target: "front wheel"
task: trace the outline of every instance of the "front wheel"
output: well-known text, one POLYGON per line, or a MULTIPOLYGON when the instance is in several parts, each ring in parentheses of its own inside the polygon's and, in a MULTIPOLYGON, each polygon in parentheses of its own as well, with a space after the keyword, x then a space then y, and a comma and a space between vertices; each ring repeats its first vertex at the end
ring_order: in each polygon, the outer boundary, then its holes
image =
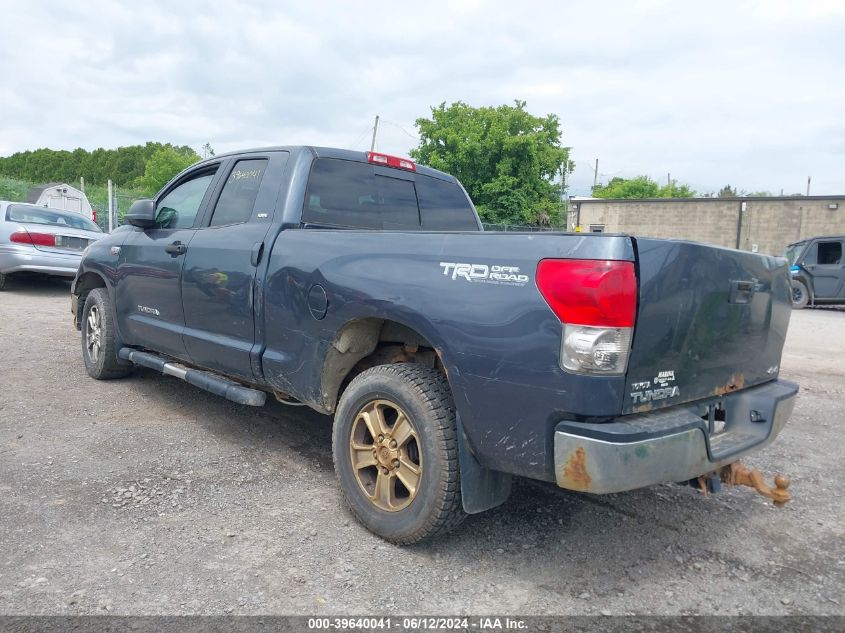
POLYGON ((809 293, 806 285, 801 280, 792 280, 792 305, 794 309, 803 309, 808 304, 809 298, 809 293))
POLYGON ((345 498, 358 520, 372 532, 393 543, 410 544, 453 529, 466 517, 462 508, 454 405, 446 379, 439 371, 422 365, 402 363, 375 367, 363 372, 352 381, 343 394, 335 416, 333 435, 333 453, 335 469, 345 498))
POLYGON ((93 378, 100 380, 122 377, 131 372, 132 364, 117 358, 117 346, 115 325, 110 302, 106 290, 102 288, 96 288, 89 293, 85 302, 82 316, 81 327, 82 354, 87 372, 93 378))

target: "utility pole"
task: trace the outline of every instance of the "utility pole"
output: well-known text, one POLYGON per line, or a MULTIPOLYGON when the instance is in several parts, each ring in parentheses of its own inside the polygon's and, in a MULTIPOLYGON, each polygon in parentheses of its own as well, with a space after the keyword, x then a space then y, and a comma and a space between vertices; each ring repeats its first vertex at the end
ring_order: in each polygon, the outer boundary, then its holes
POLYGON ((807 186, 806 195, 809 196, 810 194, 811 177, 809 175, 807 181, 807 186))
POLYGON ((671 188, 671 174, 669 173, 667 173, 667 187, 670 188, 671 188))
POLYGON ((565 170, 564 163, 561 163, 560 172, 560 210, 562 216, 564 212, 565 190, 565 170))
POLYGON ((379 121, 379 115, 376 115, 375 118, 373 133, 371 145, 371 152, 374 151, 379 121))
POLYGON ((594 180, 593 185, 594 189, 597 185, 597 183, 598 169, 599 159, 597 158, 595 161, 594 176, 594 180))
POLYGON ((110 178, 107 182, 107 193, 108 215, 108 231, 109 233, 114 229, 113 222, 113 184, 110 178))
POLYGON ((80 176, 80 191, 84 193, 84 177, 80 176))

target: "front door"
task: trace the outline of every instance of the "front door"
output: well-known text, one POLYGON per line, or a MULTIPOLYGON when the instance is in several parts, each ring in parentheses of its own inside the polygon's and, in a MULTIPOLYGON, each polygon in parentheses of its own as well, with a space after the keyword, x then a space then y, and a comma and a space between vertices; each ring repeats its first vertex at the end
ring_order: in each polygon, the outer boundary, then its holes
POLYGON ((845 259, 843 259, 843 240, 839 239, 822 240, 813 243, 809 248, 802 264, 812 275, 814 294, 815 299, 833 299, 845 296, 845 259))
POLYGON ((155 226, 145 230, 135 229, 121 246, 116 287, 116 303, 122 336, 127 344, 142 346, 178 358, 186 359, 187 355, 182 335, 185 326, 181 294, 180 277, 188 246, 196 233, 196 225, 209 198, 218 165, 204 167, 187 175, 157 198, 155 226))
POLYGON ((187 249, 182 279, 182 297, 185 319, 184 338, 190 360, 199 366, 248 379, 256 377, 252 367, 251 353, 256 339, 255 323, 256 311, 261 305, 261 299, 255 297, 256 273, 266 260, 270 246, 264 242, 271 225, 288 153, 279 151, 243 155, 228 161, 221 170, 221 177, 201 225, 187 249))

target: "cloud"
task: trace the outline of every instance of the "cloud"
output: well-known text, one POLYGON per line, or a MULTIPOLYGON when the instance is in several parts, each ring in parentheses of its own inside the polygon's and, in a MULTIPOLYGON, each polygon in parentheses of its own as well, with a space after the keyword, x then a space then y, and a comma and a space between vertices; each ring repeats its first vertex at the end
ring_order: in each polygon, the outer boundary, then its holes
POLYGON ((843 132, 840 113, 845 93, 844 7, 841 2, 718 2, 695 5, 666 2, 478 2, 389 5, 350 3, 203 2, 130 4, 92 0, 83 5, 58 2, 33 3, 5 9, 0 34, 5 49, 0 64, 5 87, 0 103, 0 155, 45 146, 60 148, 114 146, 158 140, 199 147, 208 140, 219 151, 259 145, 307 143, 368 148, 373 116, 380 113, 379 149, 404 155, 415 143, 414 121, 443 100, 490 106, 525 98, 532 113, 558 113, 578 167, 571 180, 574 193, 588 193, 595 157, 601 178, 647 174, 662 180, 667 173, 704 191, 716 190, 726 183, 751 190, 801 191, 812 174, 814 193, 844 193, 843 132))

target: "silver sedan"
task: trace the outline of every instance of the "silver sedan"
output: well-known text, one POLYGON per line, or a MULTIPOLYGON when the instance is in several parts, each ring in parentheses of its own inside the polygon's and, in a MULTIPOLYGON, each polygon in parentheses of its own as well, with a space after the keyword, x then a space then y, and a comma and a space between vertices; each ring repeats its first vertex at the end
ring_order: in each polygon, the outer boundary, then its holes
POLYGON ((94 222, 77 213, 28 204, 0 201, 0 291, 9 275, 20 272, 31 272, 70 277, 74 276, 81 260, 82 253, 89 244, 102 238, 104 234, 94 222))

